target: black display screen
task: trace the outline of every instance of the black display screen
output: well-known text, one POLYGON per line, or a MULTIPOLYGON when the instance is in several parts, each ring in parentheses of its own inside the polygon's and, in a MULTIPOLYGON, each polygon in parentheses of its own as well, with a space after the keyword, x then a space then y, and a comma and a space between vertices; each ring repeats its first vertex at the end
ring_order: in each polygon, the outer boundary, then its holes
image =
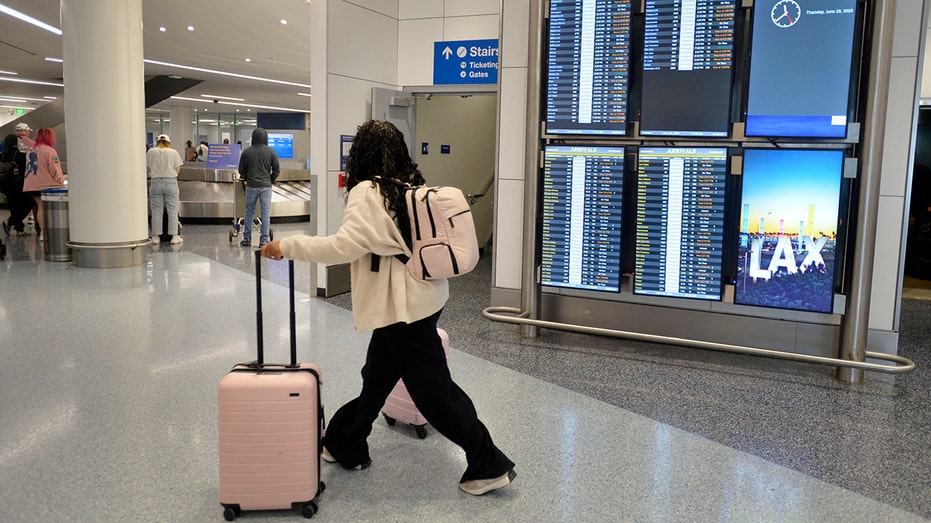
POLYGON ((547 146, 544 150, 541 261, 541 283, 545 285, 578 289, 619 292, 620 275, 624 157, 624 147, 547 146))
POLYGON ((857 0, 758 0, 754 3, 752 41, 747 112, 745 134, 749 136, 782 137, 842 138, 847 135, 847 122, 855 30, 857 0))
POLYGON ((833 311, 833 289, 841 183, 843 174, 844 150, 746 149, 743 160, 741 225, 739 239, 738 276, 735 283, 735 303, 749 305, 828 313, 833 311))
POLYGON ((644 47, 640 134, 646 136, 672 136, 725 137, 729 134, 732 70, 734 42, 735 0, 646 0, 644 19, 644 47))
POLYGON ((546 107, 546 132, 552 134, 625 135, 627 124, 631 2, 627 1, 593 0, 551 0, 550 5, 546 107))
POLYGON ((728 151, 724 148, 640 148, 638 160, 636 233, 636 259, 634 293, 641 294, 706 299, 721 299, 724 232, 725 186, 728 151))

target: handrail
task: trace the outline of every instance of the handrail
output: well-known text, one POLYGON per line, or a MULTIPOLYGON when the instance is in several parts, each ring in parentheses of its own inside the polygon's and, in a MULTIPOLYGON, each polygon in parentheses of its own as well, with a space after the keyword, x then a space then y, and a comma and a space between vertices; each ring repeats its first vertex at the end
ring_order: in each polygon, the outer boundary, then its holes
POLYGON ((474 204, 474 200, 485 196, 492 186, 494 182, 494 173, 493 173, 484 187, 481 193, 477 194, 467 194, 466 197, 473 201, 469 202, 474 204))
POLYGON ((494 321, 592 334, 705 349, 746 354, 834 366, 862 369, 893 374, 904 374, 917 368, 914 362, 901 356, 867 351, 865 356, 875 359, 893 362, 893 365, 863 362, 827 357, 802 354, 776 350, 742 346, 633 332, 525 318, 528 312, 513 307, 494 306, 483 309, 482 316, 494 321), (509 316, 500 313, 516 314, 516 316, 509 316))

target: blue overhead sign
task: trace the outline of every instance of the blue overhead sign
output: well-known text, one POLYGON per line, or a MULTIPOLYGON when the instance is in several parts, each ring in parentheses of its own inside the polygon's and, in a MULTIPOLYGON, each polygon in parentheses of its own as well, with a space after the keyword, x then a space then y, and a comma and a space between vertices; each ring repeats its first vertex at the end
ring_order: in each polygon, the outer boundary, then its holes
POLYGON ((497 84, 498 76, 499 48, 497 39, 484 39, 482 40, 442 41, 434 43, 434 84, 497 84))

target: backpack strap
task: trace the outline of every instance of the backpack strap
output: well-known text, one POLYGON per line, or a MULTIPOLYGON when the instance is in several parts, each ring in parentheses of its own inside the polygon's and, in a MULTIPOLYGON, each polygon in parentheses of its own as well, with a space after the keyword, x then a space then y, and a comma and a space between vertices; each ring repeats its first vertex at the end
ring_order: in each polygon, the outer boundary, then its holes
MULTIPOLYGON (((372 256, 370 268, 371 272, 378 272, 380 268, 380 261, 382 256, 372 253, 372 256)), ((403 254, 395 254, 397 255, 392 255, 404 264, 408 262, 410 258, 403 254)))
MULTIPOLYGON (((372 178, 376 183, 386 182, 395 184, 405 188, 406 189, 410 189, 414 187, 409 183, 403 182, 399 180, 391 178, 384 178, 377 175, 372 178)), ((371 272, 378 272, 380 268, 380 262, 381 256, 372 253, 372 256, 370 268, 371 272)), ((402 253, 393 256, 404 264, 408 262, 410 258, 402 253)))

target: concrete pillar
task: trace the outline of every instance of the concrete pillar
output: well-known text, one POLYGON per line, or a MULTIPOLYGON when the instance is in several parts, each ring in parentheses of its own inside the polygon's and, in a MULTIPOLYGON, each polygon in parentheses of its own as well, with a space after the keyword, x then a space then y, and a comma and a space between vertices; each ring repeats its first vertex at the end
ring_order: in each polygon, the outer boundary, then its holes
POLYGON ((193 123, 193 111, 191 106, 180 106, 170 105, 170 127, 169 136, 172 141, 172 148, 176 149, 184 159, 184 151, 188 140, 192 141, 194 148, 197 145, 194 140, 193 123))
POLYGON ((62 41, 66 131, 68 136, 70 245, 74 255, 74 265, 82 267, 120 267, 142 265, 148 261, 150 250, 148 235, 145 148, 145 113, 142 12, 142 0, 61 0, 62 41))

